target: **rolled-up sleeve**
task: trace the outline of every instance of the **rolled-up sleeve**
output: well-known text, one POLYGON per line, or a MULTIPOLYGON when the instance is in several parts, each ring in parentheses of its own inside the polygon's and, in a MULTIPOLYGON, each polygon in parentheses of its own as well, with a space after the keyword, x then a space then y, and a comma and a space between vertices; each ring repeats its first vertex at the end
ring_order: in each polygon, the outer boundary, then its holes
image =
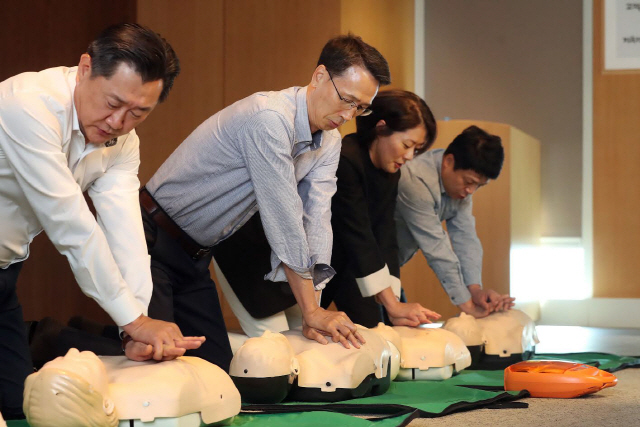
POLYGON ((454 216, 447 220, 447 229, 453 248, 460 263, 465 285, 477 284, 481 285, 483 248, 476 232, 475 219, 472 213, 472 199, 468 198, 462 203, 454 216))
POLYGON ((464 282, 460 261, 455 253, 448 235, 444 229, 435 208, 435 201, 427 186, 417 177, 403 173, 400 181, 396 211, 402 223, 423 253, 428 263, 435 273, 453 303, 457 305, 468 301, 471 296, 464 282))
POLYGON ((2 138, 2 149, 9 160, 17 181, 39 222, 58 251, 67 257, 75 277, 83 292, 98 302, 118 325, 130 323, 142 313, 143 308, 125 282, 111 252, 107 239, 89 209, 83 195, 68 166, 66 156, 62 149, 63 136, 55 111, 50 111, 35 94, 33 99, 24 98, 18 106, 15 101, 2 101, 2 125, 6 138, 2 138))
POLYGON ((280 263, 284 263, 303 278, 312 279, 317 260, 311 258, 303 221, 303 204, 297 190, 293 159, 291 153, 293 136, 283 116, 271 110, 262 110, 246 122, 238 135, 240 152, 244 159, 253 187, 264 230, 276 261, 272 258, 272 270, 264 279, 284 282, 286 279, 280 263))
POLYGON ((332 253, 333 235, 331 221, 331 208, 332 198, 336 192, 336 171, 338 167, 341 144, 338 142, 321 157, 319 164, 312 169, 298 184, 298 192, 303 202, 303 224, 307 238, 310 256, 315 260, 315 267, 313 273, 313 281, 317 290, 323 289, 328 281, 335 275, 335 270, 330 266, 332 253))

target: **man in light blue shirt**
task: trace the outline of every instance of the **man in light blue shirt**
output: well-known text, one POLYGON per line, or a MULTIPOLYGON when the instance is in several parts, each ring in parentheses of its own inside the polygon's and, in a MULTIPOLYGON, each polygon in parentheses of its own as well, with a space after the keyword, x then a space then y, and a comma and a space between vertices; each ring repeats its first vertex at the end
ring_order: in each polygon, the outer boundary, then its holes
MULTIPOLYGON (((277 92, 259 92, 235 103, 206 120, 182 143, 160 168, 141 192, 141 202, 152 262, 154 289, 149 311, 162 319, 174 319, 180 326, 208 337, 206 343, 194 354, 228 369, 231 354, 217 294, 208 269, 211 258, 210 250, 241 227, 258 211, 271 249, 271 270, 264 278, 274 281, 287 281, 302 312, 304 336, 327 344, 326 335, 348 347, 350 343, 359 347, 360 337, 354 325, 344 313, 326 311, 318 306, 318 293, 335 273, 330 266, 332 243, 330 200, 336 189, 336 173, 341 145, 337 127, 367 110, 380 86, 390 82, 388 64, 379 52, 357 37, 349 35, 332 39, 325 45, 309 85, 305 87, 294 87, 277 92)), ((252 268, 256 260, 246 259, 246 268, 252 268)))
POLYGON ((453 303, 466 313, 478 318, 486 316, 492 312, 511 309, 514 299, 507 295, 500 295, 496 291, 483 289, 481 280, 483 251, 475 229, 475 220, 472 213, 472 194, 493 179, 497 178, 502 168, 504 153, 500 137, 489 134, 475 126, 470 126, 454 139, 446 150, 439 149, 425 153, 406 165, 400 180, 395 215, 401 266, 406 263, 420 248, 453 303), (446 221, 447 229, 443 228, 442 221, 446 221))

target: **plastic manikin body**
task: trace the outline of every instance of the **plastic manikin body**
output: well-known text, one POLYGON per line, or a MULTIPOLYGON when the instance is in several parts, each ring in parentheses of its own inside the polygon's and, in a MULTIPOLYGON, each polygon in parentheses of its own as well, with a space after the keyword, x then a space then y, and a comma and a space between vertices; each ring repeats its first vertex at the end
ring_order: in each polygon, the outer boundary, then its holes
POLYGON ((347 349, 337 342, 323 345, 303 337, 300 330, 287 331, 281 334, 266 332, 261 337, 249 338, 236 351, 230 367, 230 374, 241 393, 244 401, 255 403, 274 403, 282 401, 286 397, 293 400, 306 401, 335 401, 364 396, 382 394, 388 389, 394 369, 389 367, 391 363, 399 360, 398 355, 394 353, 388 342, 375 332, 363 327, 358 327, 366 342, 360 349, 347 349), (292 360, 288 362, 279 355, 291 355, 292 360))
POLYGON ((300 329, 280 333, 265 332, 262 337, 250 338, 232 333, 230 339, 235 352, 230 369, 230 374, 241 393, 244 401, 255 403, 276 403, 286 399, 301 401, 335 401, 370 395, 382 394, 388 389, 391 379, 403 380, 444 379, 470 365, 471 359, 468 349, 458 336, 446 330, 426 328, 390 327, 381 324, 375 328, 357 327, 367 342, 358 349, 347 349, 336 343, 322 345, 303 337, 300 329))
POLYGON ((159 362, 134 362, 123 356, 98 357, 90 352, 79 352, 72 348, 64 357, 60 357, 44 365, 42 369, 28 377, 25 384, 24 412, 31 427, 129 426, 162 427, 176 426, 185 427, 198 426, 228 421, 240 411, 240 394, 227 374, 215 365, 195 357, 181 357, 171 361, 159 362))
POLYGON ((478 319, 464 313, 457 317, 447 320, 442 328, 453 332, 460 336, 470 350, 473 358, 473 367, 477 369, 503 369, 507 366, 516 362, 529 359, 535 350, 535 345, 539 342, 535 328, 535 324, 531 318, 520 310, 513 309, 502 312, 495 312, 484 318, 478 319))
POLYGON ((440 380, 449 378, 455 373, 467 368, 471 363, 471 356, 463 340, 452 332, 439 328, 416 328, 401 326, 388 326, 380 323, 374 330, 399 347, 400 353, 400 368, 396 381, 421 380, 440 380))

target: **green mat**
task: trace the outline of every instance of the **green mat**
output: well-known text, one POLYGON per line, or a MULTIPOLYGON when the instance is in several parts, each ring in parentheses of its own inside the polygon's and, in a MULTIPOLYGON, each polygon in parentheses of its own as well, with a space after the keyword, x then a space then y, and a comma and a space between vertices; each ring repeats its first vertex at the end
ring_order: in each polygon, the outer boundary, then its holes
MULTIPOLYGON (((443 416, 454 412, 486 407, 494 408, 503 407, 512 407, 508 404, 529 394, 504 391, 504 372, 500 370, 496 371, 465 370, 450 379, 442 381, 408 382, 394 382, 387 393, 381 396, 356 399, 334 404, 306 404, 288 403, 277 405, 244 405, 241 413, 235 420, 233 425, 252 427, 266 426, 283 427, 291 423, 302 426, 330 425, 335 422, 341 425, 357 427, 374 426, 380 427, 395 426, 406 426, 413 418, 425 418, 443 416), (373 406, 379 410, 374 414, 367 412, 367 407, 362 405, 373 406), (253 410, 271 412, 259 415, 249 413, 253 410), (274 413, 288 410, 302 411, 295 413, 274 413), (337 411, 341 413, 321 412, 317 411, 337 411), (394 409, 398 411, 396 416, 392 415, 394 409), (368 418, 357 418, 352 415, 368 418)), ((555 359, 590 364, 611 372, 624 368, 640 366, 640 358, 620 356, 603 353, 570 353, 566 354, 536 354, 534 359, 555 359)))
POLYGON ((537 354, 532 357, 533 360, 554 359, 582 363, 597 367, 602 370, 613 372, 627 368, 640 367, 640 356, 620 356, 606 353, 586 352, 580 353, 559 353, 537 354))
MULTIPOLYGON (((292 402, 275 405, 243 405, 241 413, 233 421, 232 426, 261 427, 312 427, 328 425, 351 427, 363 427, 372 426, 379 427, 406 426, 412 419, 443 416, 455 412, 480 408, 525 407, 527 405, 513 401, 527 396, 527 392, 504 392, 503 387, 503 371, 479 371, 465 370, 446 381, 393 382, 388 392, 383 395, 357 399, 331 404, 296 403, 292 402)), ((564 354, 537 354, 532 359, 556 359, 589 364, 611 372, 626 368, 640 366, 640 357, 619 356, 605 353, 566 353, 564 354)), ((28 427, 26 421, 7 421, 8 427, 28 427)))

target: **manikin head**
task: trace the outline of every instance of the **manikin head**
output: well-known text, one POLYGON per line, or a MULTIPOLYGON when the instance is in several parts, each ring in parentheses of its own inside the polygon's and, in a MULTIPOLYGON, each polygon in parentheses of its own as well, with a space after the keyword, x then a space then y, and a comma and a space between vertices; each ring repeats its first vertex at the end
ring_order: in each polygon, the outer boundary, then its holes
POLYGON ((358 115, 369 114, 368 109, 377 93, 380 86, 390 84, 390 76, 388 63, 376 49, 366 43, 359 37, 350 34, 345 36, 338 36, 328 41, 322 51, 310 83, 307 89, 307 105, 311 131, 335 129, 358 115))
POLYGON ((496 179, 501 171, 504 158, 504 151, 499 136, 489 134, 476 126, 470 126, 457 136, 445 151, 442 162, 441 174, 444 187, 447 194, 450 198, 460 200, 471 195, 479 188, 487 184, 490 179, 496 179))
POLYGON ((63 357, 59 357, 43 366, 39 371, 28 376, 25 383, 23 410, 30 425, 34 427, 42 426, 53 427, 85 427, 90 426, 101 427, 118 425, 118 419, 114 404, 109 395, 108 378, 104 365, 94 353, 85 351, 80 353, 77 349, 72 349, 63 357))
POLYGON ((136 362, 128 359, 124 356, 103 356, 99 358, 90 352, 71 349, 66 355, 44 365, 41 370, 26 378, 23 409, 31 427, 109 427, 118 425, 118 420, 138 420, 146 424, 161 418, 179 418, 181 426, 207 425, 227 419, 238 414, 240 407, 240 394, 227 374, 219 367, 197 357, 184 356, 170 361, 158 362, 154 361, 136 362))
POLYGON ((483 331, 485 339, 485 353, 491 355, 497 355, 500 357, 509 357, 513 354, 522 354, 528 351, 532 351, 537 343, 539 342, 535 328, 535 324, 531 318, 521 311, 512 309, 506 311, 493 313, 485 318, 477 319, 483 331))
POLYGON ((276 403, 282 401, 290 391, 291 386, 300 371, 298 360, 293 349, 283 334, 266 331, 262 336, 247 339, 235 353, 230 365, 229 373, 239 391, 244 401, 255 403, 276 403))
POLYGON ((443 326, 443 328, 456 334, 463 340, 466 346, 480 346, 486 341, 482 331, 481 325, 477 321, 474 316, 461 312, 459 316, 448 319, 443 326))
POLYGON ((87 143, 101 144, 128 133, 145 120, 158 103, 165 100, 180 69, 178 58, 169 44, 160 36, 149 29, 136 24, 118 24, 105 29, 89 46, 86 53, 81 56, 78 66, 74 96, 74 103, 77 113, 79 125, 87 143))
POLYGON ((430 109, 424 101, 414 93, 402 90, 381 91, 373 101, 370 107, 372 114, 364 116, 359 116, 356 120, 358 141, 367 147, 374 166, 389 173, 396 173, 403 164, 430 148, 436 136, 436 122, 430 109))
POLYGON ((514 354, 521 354, 534 349, 535 345, 539 342, 533 321, 525 312, 515 309, 492 313, 486 317, 477 319, 462 312, 459 317, 454 317, 446 321, 443 327, 461 337, 467 346, 475 346, 484 345, 484 354, 498 356, 502 358, 510 357, 514 354))

